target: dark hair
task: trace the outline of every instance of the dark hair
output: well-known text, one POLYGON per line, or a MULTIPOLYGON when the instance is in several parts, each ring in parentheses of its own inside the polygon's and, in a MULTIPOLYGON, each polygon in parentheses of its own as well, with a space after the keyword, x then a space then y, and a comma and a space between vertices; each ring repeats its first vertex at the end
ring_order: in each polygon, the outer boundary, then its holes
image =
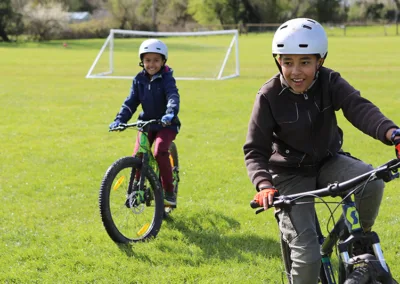
MULTIPOLYGON (((143 53, 140 55, 140 59, 139 66, 143 68, 144 67, 143 60, 143 56, 147 53, 143 53)), ((160 53, 156 53, 160 55, 161 55, 163 61, 165 61, 164 64, 165 66, 166 60, 165 55, 164 55, 160 53)))

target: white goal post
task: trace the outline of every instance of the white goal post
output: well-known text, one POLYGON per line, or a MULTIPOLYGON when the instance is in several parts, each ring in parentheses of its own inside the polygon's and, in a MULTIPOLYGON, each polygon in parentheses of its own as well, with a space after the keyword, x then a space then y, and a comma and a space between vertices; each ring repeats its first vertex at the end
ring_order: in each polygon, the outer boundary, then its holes
POLYGON ((238 43, 239 35, 238 30, 225 30, 193 32, 154 32, 129 30, 111 29, 109 34, 88 72, 85 78, 132 79, 137 72, 134 72, 132 66, 135 60, 138 62, 138 49, 130 40, 136 40, 136 42, 141 42, 147 38, 157 38, 167 41, 166 43, 169 48, 169 58, 167 64, 170 62, 171 54, 174 53, 173 58, 175 60, 172 67, 176 75, 175 80, 222 80, 237 77, 239 76, 239 48, 238 43), (205 67, 210 73, 212 68, 212 74, 199 74, 202 64, 208 57, 211 63, 204 63, 205 67), (186 54, 187 58, 180 59, 185 68, 182 67, 175 69, 175 62, 180 62, 175 58, 181 56, 181 54, 186 54), (190 67, 198 72, 193 75, 185 69, 190 67), (214 45, 213 36, 222 36, 223 40, 217 40, 214 45), (183 39, 180 37, 190 37, 196 40, 196 42, 183 39), (117 54, 121 54, 125 55, 124 59, 120 58, 116 58, 117 54), (197 62, 192 63, 187 59, 197 59, 197 62), (178 46, 180 50, 174 52, 174 46, 178 46), (170 47, 168 40, 175 40, 170 47), (190 44, 186 51, 183 46, 186 44, 190 44), (206 55, 209 49, 210 51, 210 56, 206 55), (203 51, 205 55, 198 55, 203 51), (118 69, 117 65, 123 67, 118 69), (191 52, 189 55, 184 52, 191 52), (121 69, 124 69, 121 75, 121 69), (121 46, 125 46, 124 50, 121 46))

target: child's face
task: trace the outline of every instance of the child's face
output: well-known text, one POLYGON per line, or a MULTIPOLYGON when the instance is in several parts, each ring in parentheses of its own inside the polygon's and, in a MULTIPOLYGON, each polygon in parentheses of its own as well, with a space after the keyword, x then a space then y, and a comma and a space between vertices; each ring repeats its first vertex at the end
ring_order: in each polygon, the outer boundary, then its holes
POLYGON ((162 55, 157 53, 145 53, 143 56, 143 60, 144 68, 147 72, 149 74, 152 76, 158 72, 159 72, 162 66, 163 66, 165 62, 166 61, 162 59, 162 55))
POLYGON ((318 59, 316 55, 281 55, 278 59, 280 65, 282 69, 283 76, 288 83, 291 88, 296 92, 301 93, 305 92, 310 86, 314 79, 317 71, 324 59, 318 59))

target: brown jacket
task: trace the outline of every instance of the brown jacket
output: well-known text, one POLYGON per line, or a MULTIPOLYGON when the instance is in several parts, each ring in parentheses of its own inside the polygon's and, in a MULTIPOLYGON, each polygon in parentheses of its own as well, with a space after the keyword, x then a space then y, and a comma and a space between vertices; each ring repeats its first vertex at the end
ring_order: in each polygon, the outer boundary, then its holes
POLYGON ((345 117, 358 129, 374 138, 390 146, 391 142, 386 140, 385 134, 391 128, 398 128, 393 122, 384 116, 376 106, 368 100, 360 96, 360 92, 355 89, 336 72, 321 66, 317 81, 303 94, 294 94, 279 73, 263 85, 257 94, 249 124, 246 140, 243 148, 245 156, 245 162, 249 176, 252 182, 256 187, 261 181, 267 180, 272 181, 271 173, 287 172, 315 174, 323 161, 327 158, 334 155, 342 148, 343 140, 342 130, 338 127, 335 111, 342 110, 345 117))

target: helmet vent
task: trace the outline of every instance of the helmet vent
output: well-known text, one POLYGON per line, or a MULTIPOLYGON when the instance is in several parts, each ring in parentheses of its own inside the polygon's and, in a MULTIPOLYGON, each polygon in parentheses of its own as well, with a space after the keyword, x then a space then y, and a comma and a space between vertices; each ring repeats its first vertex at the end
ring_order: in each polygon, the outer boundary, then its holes
POLYGON ((307 48, 308 46, 308 44, 299 44, 299 47, 302 48, 307 48))
POLYGON ((303 29, 304 28, 311 30, 312 30, 312 27, 311 27, 307 25, 303 25, 303 29))
MULTIPOLYGON (((158 47, 155 49, 160 50, 162 49, 158 47)), ((148 48, 149 47, 145 47, 143 48, 147 50, 148 48)))
POLYGON ((280 30, 281 30, 288 27, 288 25, 285 25, 281 27, 280 30))

